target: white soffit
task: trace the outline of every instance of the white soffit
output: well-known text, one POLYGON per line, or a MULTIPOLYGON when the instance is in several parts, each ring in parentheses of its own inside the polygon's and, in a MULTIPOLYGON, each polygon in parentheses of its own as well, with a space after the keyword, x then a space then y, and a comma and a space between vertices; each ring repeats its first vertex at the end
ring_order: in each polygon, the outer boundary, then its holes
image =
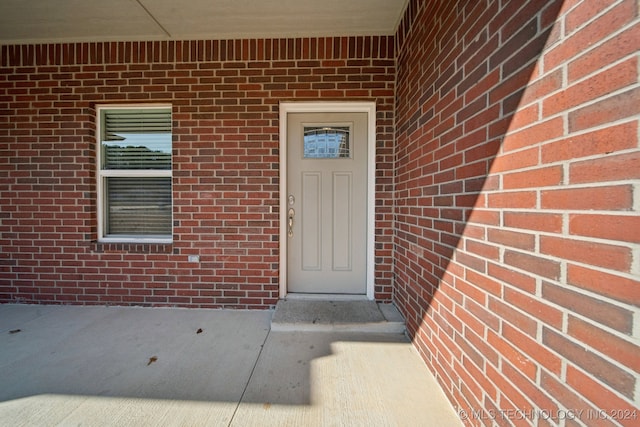
POLYGON ((0 44, 127 40, 163 40, 269 38, 320 36, 394 35, 408 0, 166 0, 0 0, 0 44))
POLYGON ((166 35, 148 13, 134 0, 0 0, 0 43, 7 44, 19 43, 76 41, 87 40, 125 40, 131 38, 140 39, 144 38, 155 39, 161 38, 166 35))

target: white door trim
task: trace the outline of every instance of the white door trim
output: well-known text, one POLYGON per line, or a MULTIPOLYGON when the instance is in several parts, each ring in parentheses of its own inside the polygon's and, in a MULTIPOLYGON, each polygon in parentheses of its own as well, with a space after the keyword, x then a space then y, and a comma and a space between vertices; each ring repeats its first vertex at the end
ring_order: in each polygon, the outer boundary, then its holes
POLYGON ((286 225, 287 221, 287 211, 286 207, 287 193, 287 118, 289 113, 338 112, 352 113, 356 112, 367 113, 368 117, 367 123, 368 149, 367 172, 367 247, 366 288, 366 299, 374 300, 375 232, 375 169, 376 147, 376 107, 375 102, 346 102, 281 102, 279 115, 280 137, 280 233, 279 244, 280 252, 279 273, 280 277, 279 286, 279 298, 287 298, 287 246, 288 242, 286 225))

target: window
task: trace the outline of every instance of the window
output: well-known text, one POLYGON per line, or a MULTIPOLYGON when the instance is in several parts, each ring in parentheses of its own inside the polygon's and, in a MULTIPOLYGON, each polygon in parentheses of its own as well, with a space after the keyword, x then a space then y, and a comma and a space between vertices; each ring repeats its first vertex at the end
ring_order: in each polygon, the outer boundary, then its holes
POLYGON ((334 159, 337 158, 351 158, 350 142, 349 138, 350 134, 350 127, 332 127, 304 126, 304 158, 334 159))
POLYGON ((99 240, 109 242, 145 242, 168 243, 172 242, 172 148, 171 107, 166 106, 122 107, 103 106, 98 108, 98 132, 99 138, 98 163, 98 226, 99 240))

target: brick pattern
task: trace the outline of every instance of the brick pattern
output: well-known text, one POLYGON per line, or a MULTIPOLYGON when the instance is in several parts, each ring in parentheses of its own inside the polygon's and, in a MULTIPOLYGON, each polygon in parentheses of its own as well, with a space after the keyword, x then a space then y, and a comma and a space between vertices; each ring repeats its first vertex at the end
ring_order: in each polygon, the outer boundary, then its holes
POLYGON ((396 284, 394 297, 405 314, 414 343, 456 408, 467 412, 466 425, 638 425, 640 397, 639 370, 640 220, 640 181, 638 52, 640 36, 638 4, 635 0, 585 1, 431 1, 411 0, 397 35, 398 53, 396 120, 396 284), (559 419, 567 410, 586 411, 574 420, 559 419))
POLYGON ((391 299, 392 263, 393 104, 395 69, 394 37, 371 37, 92 43, 8 46, 0 48, 0 302, 20 302, 208 307, 269 308, 278 299, 279 219, 278 103, 284 100, 374 100, 377 104, 376 299, 391 299), (173 151, 174 243, 170 245, 96 244, 95 105, 105 103, 170 103, 173 109, 173 151), (200 263, 188 263, 188 255, 200 255, 200 263))

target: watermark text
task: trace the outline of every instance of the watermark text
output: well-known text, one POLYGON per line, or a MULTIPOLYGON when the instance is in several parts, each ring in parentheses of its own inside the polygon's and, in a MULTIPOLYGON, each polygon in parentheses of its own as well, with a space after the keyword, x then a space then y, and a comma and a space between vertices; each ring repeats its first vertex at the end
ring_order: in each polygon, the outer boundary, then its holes
POLYGON ((461 420, 498 420, 502 419, 513 420, 547 420, 557 422, 563 420, 579 420, 583 421, 609 419, 621 421, 636 420, 640 419, 640 414, 638 410, 633 409, 615 410, 593 409, 572 409, 566 410, 562 409, 554 410, 528 409, 529 410, 515 409, 481 409, 468 411, 463 409, 458 409, 458 415, 461 420))

